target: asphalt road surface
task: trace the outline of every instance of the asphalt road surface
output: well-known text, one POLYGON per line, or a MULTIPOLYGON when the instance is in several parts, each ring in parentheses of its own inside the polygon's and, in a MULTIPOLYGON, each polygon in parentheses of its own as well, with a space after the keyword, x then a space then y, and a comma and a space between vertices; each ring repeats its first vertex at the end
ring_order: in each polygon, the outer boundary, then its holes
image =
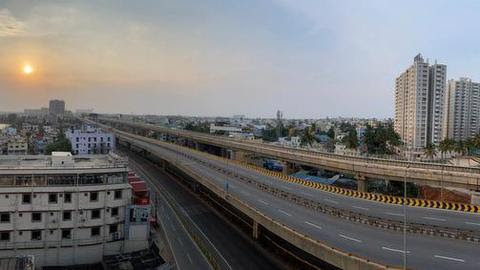
MULTIPOLYGON (((398 232, 383 230, 370 226, 350 222, 311 210, 261 191, 252 186, 225 175, 203 164, 180 155, 175 151, 186 151, 177 146, 172 150, 161 147, 154 143, 141 141, 140 145, 149 149, 152 153, 169 159, 188 167, 198 173, 206 176, 215 184, 223 188, 228 181, 230 194, 241 199, 272 218, 308 235, 313 238, 345 251, 362 256, 381 263, 398 266, 402 266, 403 250, 403 235, 398 232)), ((415 234, 407 234, 407 266, 411 268, 424 269, 480 269, 480 244, 458 240, 415 234)), ((217 164, 240 170, 244 170, 251 176, 267 182, 279 188, 284 188, 288 191, 312 193, 315 198, 323 202, 330 202, 333 206, 343 205, 351 207, 363 207, 367 209, 357 209, 390 216, 389 213, 400 214, 399 206, 377 203, 376 207, 369 201, 356 199, 351 203, 353 198, 342 196, 331 197, 326 193, 273 179, 244 168, 238 167, 234 164, 207 158, 201 153, 188 153, 217 164)), ((442 218, 448 222, 459 226, 470 225, 465 222, 478 223, 479 215, 464 214, 423 208, 409 208, 407 214, 412 219, 417 212, 419 218, 427 217, 442 218)), ((426 222, 441 222, 439 221, 426 219, 426 222)), ((401 216, 391 215, 393 219, 401 216)))

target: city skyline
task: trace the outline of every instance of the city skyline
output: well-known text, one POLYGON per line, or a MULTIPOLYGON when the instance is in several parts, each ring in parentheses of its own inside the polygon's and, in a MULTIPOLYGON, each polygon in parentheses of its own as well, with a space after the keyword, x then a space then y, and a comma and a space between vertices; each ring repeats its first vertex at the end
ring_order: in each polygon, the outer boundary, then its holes
POLYGON ((79 1, 62 2, 0 1, 0 44, 3 49, 0 55, 5 60, 0 66, 1 111, 20 111, 24 108, 39 108, 54 98, 65 100, 68 108, 94 108, 96 112, 175 115, 197 115, 210 116, 244 114, 248 117, 273 117, 277 109, 282 110, 288 118, 360 117, 393 118, 395 77, 408 66, 411 58, 418 53, 430 56, 430 63, 438 62, 448 65, 447 79, 470 78, 475 81, 479 80, 480 57, 476 48, 477 38, 469 33, 478 32, 479 28, 474 19, 480 3, 472 1, 457 3, 430 1, 415 4, 416 9, 410 10, 408 5, 378 1, 346 1, 341 3, 334 1, 273 1, 230 3, 208 1, 201 4, 189 1, 132 3, 104 1, 94 7, 79 1), (457 13, 455 25, 440 19, 457 13), (28 74, 23 73, 26 64, 30 65, 28 74), (437 27, 426 27, 433 21, 437 27))

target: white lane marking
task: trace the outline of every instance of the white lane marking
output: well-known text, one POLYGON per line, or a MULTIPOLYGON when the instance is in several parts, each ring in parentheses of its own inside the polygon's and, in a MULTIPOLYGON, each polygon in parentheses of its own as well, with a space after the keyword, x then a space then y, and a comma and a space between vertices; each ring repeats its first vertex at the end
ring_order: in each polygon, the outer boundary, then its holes
POLYGON ((353 206, 353 208, 359 209, 367 211, 370 209, 368 208, 357 206, 353 206))
POLYGON ((285 215, 290 216, 291 216, 291 214, 280 209, 277 210, 285 215))
POLYGON ((438 255, 434 255, 435 258, 438 258, 448 260, 460 262, 463 262, 461 263, 465 262, 465 260, 457 258, 442 256, 438 255))
POLYGON ((404 215, 399 213, 385 212, 385 214, 395 216, 402 216, 403 218, 404 215))
POLYGON ((184 245, 182 240, 179 238, 177 238, 178 241, 181 245, 182 247, 184 245))
POLYGON ((282 188, 289 190, 292 190, 292 188, 286 186, 282 186, 282 188))
POLYGON ((321 230, 323 228, 320 226, 315 224, 308 221, 305 221, 305 223, 316 228, 321 230))
POLYGON ((337 235, 345 239, 353 241, 360 243, 363 241, 361 240, 347 236, 342 234, 339 234, 337 235))
POLYGON ((444 221, 442 222, 446 221, 446 219, 431 217, 422 217, 422 218, 430 220, 439 221, 444 221))
MULTIPOLYGON (((405 253, 403 250, 395 249, 386 247, 382 247, 382 249, 394 252, 405 253)), ((411 253, 409 252, 411 251, 407 251, 407 254, 411 253)))
POLYGON ((475 225, 480 226, 480 223, 469 222, 465 222, 466 224, 471 225, 475 225))
POLYGON ((268 203, 260 199, 258 199, 258 201, 266 205, 270 205, 268 203))
POLYGON ((187 257, 190 263, 193 264, 193 262, 191 258, 189 253, 187 253, 187 257))
POLYGON ((331 203, 338 204, 338 202, 334 200, 328 199, 323 199, 326 201, 331 203))

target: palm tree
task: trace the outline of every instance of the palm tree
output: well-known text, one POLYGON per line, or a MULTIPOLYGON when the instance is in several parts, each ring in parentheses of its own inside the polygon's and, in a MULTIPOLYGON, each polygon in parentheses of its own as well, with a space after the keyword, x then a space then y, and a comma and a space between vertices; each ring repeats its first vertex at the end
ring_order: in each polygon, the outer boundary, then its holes
POLYGON ((455 142, 455 143, 453 147, 454 151, 462 155, 462 156, 466 155, 467 149, 465 143, 462 141, 459 141, 455 142))
POLYGON ((465 141, 465 146, 468 154, 471 155, 475 147, 474 140, 471 138, 470 138, 465 141))
POLYGON ((428 143, 424 149, 424 153, 427 158, 433 159, 436 155, 437 153, 436 146, 430 143, 429 144, 428 143))
POLYGON ((443 160, 444 158, 445 153, 452 151, 454 143, 454 141, 450 139, 446 138, 440 142, 438 147, 441 153, 442 157, 443 160))

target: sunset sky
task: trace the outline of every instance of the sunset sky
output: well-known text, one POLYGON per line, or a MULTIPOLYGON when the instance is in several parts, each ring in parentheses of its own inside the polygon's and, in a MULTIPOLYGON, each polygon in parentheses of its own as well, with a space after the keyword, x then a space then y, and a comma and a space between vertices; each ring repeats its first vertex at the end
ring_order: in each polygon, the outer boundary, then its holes
POLYGON ((68 109, 91 108, 98 112, 107 112, 198 115, 211 116, 242 114, 252 117, 273 117, 277 109, 283 110, 286 118, 300 117, 313 118, 332 116, 393 117, 393 91, 395 77, 412 63, 414 55, 420 52, 427 58, 447 64, 448 78, 469 77, 480 82, 480 1, 384 1, 261 0, 149 1, 46 1, 0 0, 0 111, 21 111, 47 105, 49 99, 57 98, 66 100, 68 109), (31 74, 24 73, 25 65, 31 65, 31 74))

